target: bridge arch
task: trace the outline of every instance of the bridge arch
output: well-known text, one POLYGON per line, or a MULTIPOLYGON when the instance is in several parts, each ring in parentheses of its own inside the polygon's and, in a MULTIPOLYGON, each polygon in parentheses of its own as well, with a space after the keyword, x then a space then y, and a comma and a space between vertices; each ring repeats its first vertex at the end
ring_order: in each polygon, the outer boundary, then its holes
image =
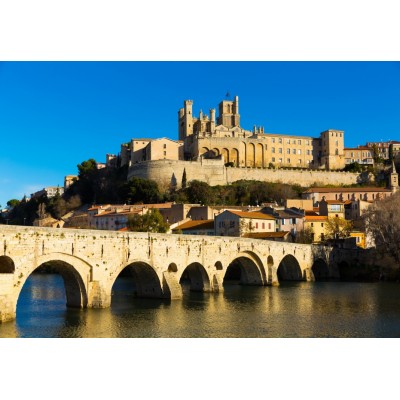
MULTIPOLYGON (((110 291, 112 296, 114 286, 118 278, 124 276, 131 279, 129 285, 133 295, 137 297, 148 298, 162 298, 164 297, 160 278, 154 268, 149 264, 140 260, 135 260, 119 269, 115 275, 115 278, 112 282, 110 291)), ((175 265, 170 264, 171 269, 173 269, 175 265)))
POLYGON ((237 283, 244 285, 266 285, 267 279, 265 269, 261 260, 255 252, 245 251, 240 253, 234 258, 229 263, 224 276, 224 284, 237 283))
POLYGON ((278 280, 281 281, 299 281, 303 280, 303 276, 301 268, 299 263, 293 255, 287 254, 281 261, 279 265, 277 270, 278 280))
POLYGON ((182 272, 179 281, 182 287, 190 288, 190 291, 207 292, 211 290, 210 279, 206 270, 203 265, 197 262, 193 262, 186 267, 182 272))
POLYGON ((0 256, 0 274, 5 273, 9 274, 10 273, 14 273, 15 271, 15 266, 14 262, 10 257, 6 256, 0 256))
POLYGON ((53 253, 38 257, 37 262, 31 262, 31 263, 24 261, 24 264, 29 265, 28 269, 16 268, 19 273, 15 280, 17 280, 15 285, 18 289, 15 294, 16 296, 15 306, 17 304, 20 294, 25 283, 31 274, 41 266, 50 265, 56 270, 63 279, 66 295, 67 307, 80 308, 84 308, 88 306, 88 293, 86 283, 89 280, 92 273, 92 267, 80 258, 62 253, 53 253))
POLYGON ((321 258, 317 258, 314 262, 312 266, 312 270, 314 277, 316 281, 325 280, 329 279, 330 277, 330 273, 328 265, 326 261, 321 258))

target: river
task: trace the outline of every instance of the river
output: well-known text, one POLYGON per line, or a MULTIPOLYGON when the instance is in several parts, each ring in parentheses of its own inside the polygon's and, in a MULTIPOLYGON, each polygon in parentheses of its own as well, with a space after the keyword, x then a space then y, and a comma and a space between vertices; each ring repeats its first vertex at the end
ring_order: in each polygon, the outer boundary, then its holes
POLYGON ((400 337, 400 292, 398 283, 310 282, 284 282, 278 287, 254 287, 234 285, 226 286, 224 292, 219 294, 190 292, 185 290, 183 300, 138 299, 132 296, 129 280, 123 277, 118 278, 113 289, 112 306, 108 309, 67 309, 63 279, 57 274, 32 274, 23 287, 18 303, 16 320, 0 324, 0 337, 53 338, 117 338, 128 337, 165 338, 169 337, 184 338, 322 338, 363 338, 400 337))

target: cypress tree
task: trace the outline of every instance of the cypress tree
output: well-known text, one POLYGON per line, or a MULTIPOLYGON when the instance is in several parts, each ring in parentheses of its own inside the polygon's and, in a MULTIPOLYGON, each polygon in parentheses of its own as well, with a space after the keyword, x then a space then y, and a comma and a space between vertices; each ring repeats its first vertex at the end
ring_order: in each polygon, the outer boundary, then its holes
POLYGON ((186 170, 185 167, 183 172, 182 179, 182 189, 185 189, 187 186, 187 179, 186 174, 186 170))

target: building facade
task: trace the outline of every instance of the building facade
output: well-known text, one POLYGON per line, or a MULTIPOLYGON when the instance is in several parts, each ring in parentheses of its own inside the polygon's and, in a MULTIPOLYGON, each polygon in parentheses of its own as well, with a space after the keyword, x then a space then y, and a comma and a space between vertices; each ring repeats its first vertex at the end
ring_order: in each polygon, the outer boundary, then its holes
POLYGON ((263 127, 254 126, 252 131, 244 129, 240 126, 239 99, 236 95, 233 101, 225 100, 219 103, 219 116, 216 117, 216 109, 210 109, 210 115, 205 115, 201 110, 198 117, 193 116, 193 100, 184 100, 184 107, 178 111, 178 128, 179 140, 184 142, 184 160, 195 160, 199 157, 210 158, 223 157, 225 162, 237 167, 256 168, 265 168, 271 165, 283 167, 320 168, 330 170, 341 169, 345 166, 344 143, 344 131, 331 129, 324 131, 317 137, 266 133, 263 127))

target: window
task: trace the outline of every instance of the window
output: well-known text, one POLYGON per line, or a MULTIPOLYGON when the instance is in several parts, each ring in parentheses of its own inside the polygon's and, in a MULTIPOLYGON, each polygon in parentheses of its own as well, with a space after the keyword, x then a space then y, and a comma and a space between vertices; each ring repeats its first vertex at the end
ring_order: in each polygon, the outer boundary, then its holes
POLYGON ((271 223, 268 223, 268 229, 271 229, 271 223))
POLYGON ((274 152, 275 154, 275 148, 273 146, 271 150, 273 154, 274 152))
POLYGON ((163 148, 166 149, 166 144, 165 145, 164 143, 163 148))
POLYGON ((230 228, 234 228, 235 226, 235 221, 230 221, 230 228))
POLYGON ((278 161, 280 163, 282 163, 282 158, 279 158, 278 161))
POLYGON ((282 153, 282 148, 279 148, 278 151, 281 155, 282 153))
POLYGON ((275 138, 273 138, 271 139, 272 143, 275 143, 275 138))
POLYGON ((275 157, 272 157, 272 162, 275 162, 275 157))
POLYGON ((287 144, 290 144, 290 139, 287 139, 287 144))
POLYGON ((285 225, 285 219, 282 219, 281 221, 281 225, 285 225))
POLYGON ((289 164, 291 163, 290 158, 287 159, 287 160, 288 165, 289 164))
POLYGON ((340 204, 333 204, 330 206, 330 210, 335 212, 336 211, 340 211, 341 209, 340 204))
POLYGON ((256 229, 258 229, 258 222, 256 222, 256 229))
POLYGON ((298 145, 301 145, 301 140, 298 140, 298 145))
POLYGON ((311 227, 314 227, 314 225, 315 224, 311 223, 311 227))
POLYGON ((262 229, 265 229, 265 223, 262 223, 262 229))
POLYGON ((301 149, 298 149, 297 154, 300 155, 301 155, 301 149))
POLYGON ((282 138, 279 138, 279 143, 282 143, 282 138))
POLYGON ((290 149, 288 147, 287 152, 287 154, 290 154, 290 149))
POLYGON ((164 151, 164 156, 166 156, 166 151, 164 151))
POLYGON ((296 149, 293 149, 292 152, 292 154, 296 154, 296 149))
POLYGON ((296 218, 292 218, 292 224, 296 224, 296 218))

